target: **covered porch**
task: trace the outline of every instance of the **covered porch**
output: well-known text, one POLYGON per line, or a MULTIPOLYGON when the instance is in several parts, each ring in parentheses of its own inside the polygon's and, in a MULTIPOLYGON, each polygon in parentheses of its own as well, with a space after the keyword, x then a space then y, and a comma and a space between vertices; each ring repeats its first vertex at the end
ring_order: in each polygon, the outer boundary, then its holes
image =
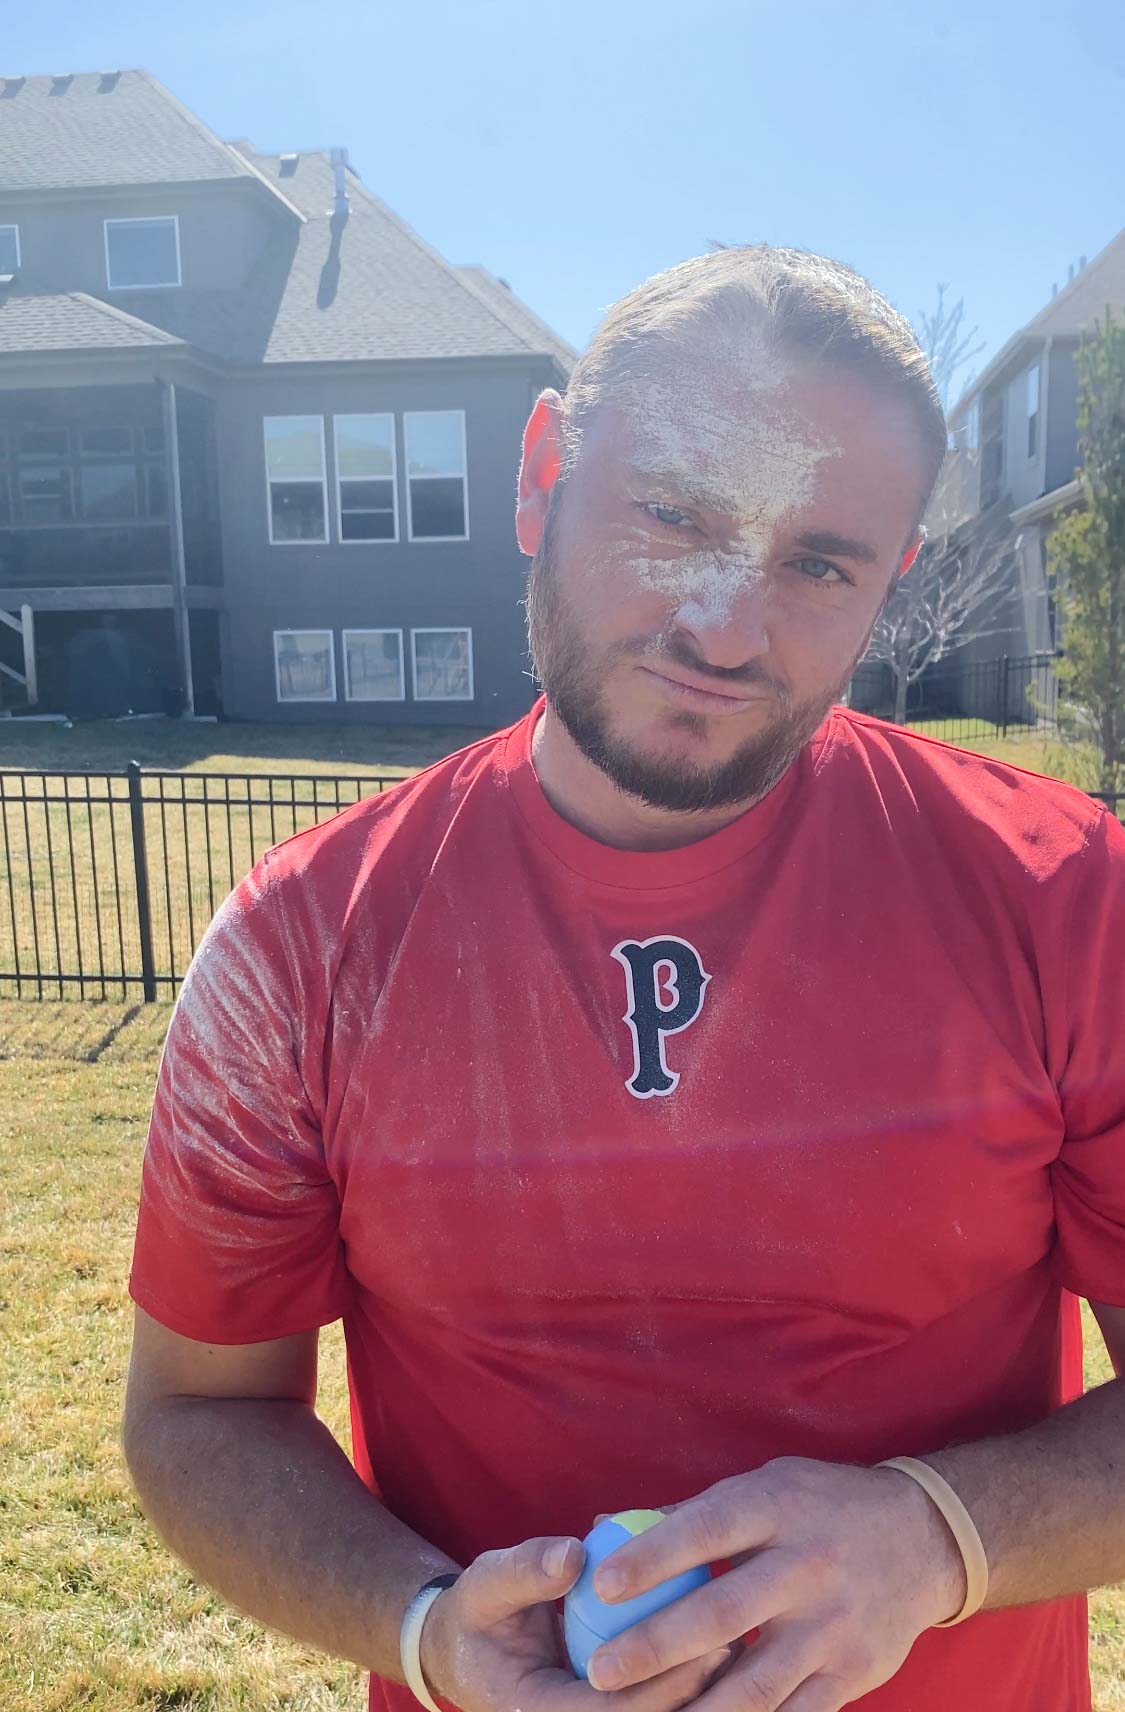
POLYGON ((223 601, 214 415, 207 370, 181 341, 76 293, 63 298, 0 299, 0 711, 60 712, 79 717, 129 711, 214 712, 219 708, 218 628, 223 601))

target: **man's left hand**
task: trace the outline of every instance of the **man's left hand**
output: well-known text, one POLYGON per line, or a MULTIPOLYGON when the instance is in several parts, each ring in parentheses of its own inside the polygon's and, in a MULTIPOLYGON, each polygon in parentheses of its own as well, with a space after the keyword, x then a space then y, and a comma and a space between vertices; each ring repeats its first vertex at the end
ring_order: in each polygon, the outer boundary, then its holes
POLYGON ((965 1573, 959 1549, 937 1508, 910 1477, 897 1470, 865 1468, 784 1457, 748 1474, 724 1480, 692 1500, 666 1508, 666 1519, 618 1548, 597 1571, 594 1589, 609 1602, 631 1597, 688 1568, 729 1560, 731 1569, 598 1649, 590 1663, 590 1681, 598 1688, 618 1690, 715 1650, 757 1629, 760 1633, 698 1702, 711 1712, 835 1712, 894 1676, 921 1631, 957 1613, 966 1597, 965 1573))

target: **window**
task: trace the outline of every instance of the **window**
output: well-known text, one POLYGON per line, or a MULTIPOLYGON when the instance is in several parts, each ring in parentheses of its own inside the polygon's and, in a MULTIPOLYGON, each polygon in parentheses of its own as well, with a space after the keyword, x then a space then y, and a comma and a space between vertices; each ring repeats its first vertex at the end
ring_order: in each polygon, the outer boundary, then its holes
POLYGON ((104 221, 107 280, 108 289, 115 290, 179 286, 181 282, 178 217, 173 216, 132 219, 114 219, 104 221))
POLYGON ((164 431, 162 426, 145 426, 142 431, 142 441, 143 451, 147 454, 157 456, 163 456, 165 449, 164 431))
POLYGON ((1005 420, 1005 391, 999 390, 983 398, 981 406, 980 430, 981 436, 981 488, 980 495, 982 510, 999 501, 1003 487, 1005 462, 1004 440, 1005 420))
POLYGON ((15 274, 19 269, 21 261, 18 225, 12 224, 0 224, 0 276, 15 274))
POLYGON ((275 671, 278 702, 336 701, 336 694, 333 634, 331 630, 274 631, 275 671))
POLYGON ((472 700, 474 694, 471 631, 467 628, 425 628, 411 630, 413 661, 414 697, 418 701, 472 700))
POLYGON ((47 524, 72 521, 71 471, 66 466, 44 466, 38 467, 25 467, 20 469, 20 493, 23 521, 32 524, 47 524))
POLYGON ((339 537, 342 542, 397 541, 395 430, 393 414, 371 415, 340 415, 333 417, 338 498, 339 537))
POLYGON ((80 466, 79 475, 82 514, 85 519, 99 522, 136 519, 138 509, 137 474, 134 463, 84 463, 80 466))
POLYGON ((346 699, 350 701, 403 701, 405 696, 402 630, 357 629, 343 631, 343 638, 346 699))
POLYGON ((94 428, 84 428, 80 430, 80 449, 83 457, 117 456, 133 456, 133 430, 127 426, 105 426, 94 428))
POLYGON ((52 429, 26 429, 19 436, 19 451, 21 459, 30 460, 47 459, 52 460, 69 458, 70 454, 69 432, 65 427, 52 429))
POLYGON ((1027 454, 1029 458, 1036 456, 1038 440, 1038 419, 1040 400, 1040 364, 1038 360, 1026 370, 1027 432, 1027 454))
POLYGON ((438 412, 406 412, 404 418, 405 440, 408 480, 408 524, 410 540, 463 540, 468 538, 466 475, 465 412, 459 410, 438 412))
POLYGON ((323 416, 272 416, 264 419, 264 428, 268 497, 269 540, 274 544, 328 541, 327 526, 324 437, 323 416))

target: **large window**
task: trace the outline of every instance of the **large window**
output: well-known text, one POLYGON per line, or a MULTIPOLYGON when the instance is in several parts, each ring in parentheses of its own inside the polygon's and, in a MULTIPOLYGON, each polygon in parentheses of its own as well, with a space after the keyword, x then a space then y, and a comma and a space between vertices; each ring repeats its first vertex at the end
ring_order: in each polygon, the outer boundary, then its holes
POLYGON ((410 540, 463 540, 468 538, 465 413, 464 411, 406 412, 404 422, 408 483, 408 519, 410 540))
POLYGON ((275 544, 328 541, 327 524, 324 437, 323 417, 317 415, 269 417, 264 419, 264 431, 268 500, 269 540, 275 544))
POLYGON ((158 427, 105 422, 69 426, 23 424, 0 436, 0 527, 141 523, 168 519, 168 500, 162 433, 158 427))
POLYGON ((109 219, 104 222, 107 283, 109 290, 137 289, 180 286, 181 280, 178 218, 174 216, 128 219, 109 219))
POLYGON ((0 224, 0 276, 13 275, 19 270, 21 260, 18 224, 0 224))
POLYGON ((331 630, 274 631, 275 675, 278 702, 335 701, 336 691, 333 634, 331 630))
POLYGON ((91 463, 84 462, 80 468, 81 511, 84 518, 93 521, 134 520, 138 514, 138 491, 136 464, 107 462, 91 463))
POLYGON ((395 425, 393 414, 351 415, 334 416, 334 432, 338 501, 339 539, 343 542, 398 541, 396 498, 395 425))
POLYGON ((411 630, 413 661, 414 699, 420 701, 473 700, 474 691, 471 629, 466 628, 423 628, 411 630))
POLYGON ((402 630, 392 629, 344 629, 343 642, 346 699, 350 701, 404 701, 405 692, 402 630))
POLYGON ((1036 456, 1038 441, 1038 425, 1040 402, 1040 364, 1038 360, 1026 370, 1027 440, 1027 454, 1029 458, 1036 456))
POLYGON ((35 524, 65 523, 71 521, 73 514, 72 504, 71 469, 66 466, 41 465, 21 465, 19 487, 22 517, 26 523, 35 524))

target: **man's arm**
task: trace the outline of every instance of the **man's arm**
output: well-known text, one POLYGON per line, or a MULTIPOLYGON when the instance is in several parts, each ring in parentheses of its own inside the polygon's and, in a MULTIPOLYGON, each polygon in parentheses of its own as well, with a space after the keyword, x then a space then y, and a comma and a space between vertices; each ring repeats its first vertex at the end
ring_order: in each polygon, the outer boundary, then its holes
MULTIPOLYGON (((402 1524, 365 1486, 315 1410, 318 1334, 314 1331, 251 1345, 211 1345, 180 1337, 137 1308, 122 1436, 124 1454, 145 1513, 193 1573, 260 1622, 400 1683, 399 1630, 409 1600, 430 1577, 457 1567, 447 1555, 402 1524)), ((520 1706, 527 1712, 602 1712, 596 1693, 561 1665, 553 1605, 577 1579, 583 1556, 576 1540, 534 1539, 478 1558, 434 1605, 423 1632, 421 1667, 432 1689, 470 1712, 520 1706)), ((614 1698, 621 1712, 676 1712, 696 1697, 729 1654, 719 1649, 614 1698)))
POLYGON ((313 1331, 266 1343, 238 1346, 210 1345, 179 1337, 138 1308, 121 1443, 145 1513, 169 1546, 206 1583, 261 1622, 380 1674, 398 1678, 398 1630, 409 1598, 431 1576, 459 1567, 393 1517, 360 1480, 345 1453, 315 1411, 318 1333, 313 1331))

